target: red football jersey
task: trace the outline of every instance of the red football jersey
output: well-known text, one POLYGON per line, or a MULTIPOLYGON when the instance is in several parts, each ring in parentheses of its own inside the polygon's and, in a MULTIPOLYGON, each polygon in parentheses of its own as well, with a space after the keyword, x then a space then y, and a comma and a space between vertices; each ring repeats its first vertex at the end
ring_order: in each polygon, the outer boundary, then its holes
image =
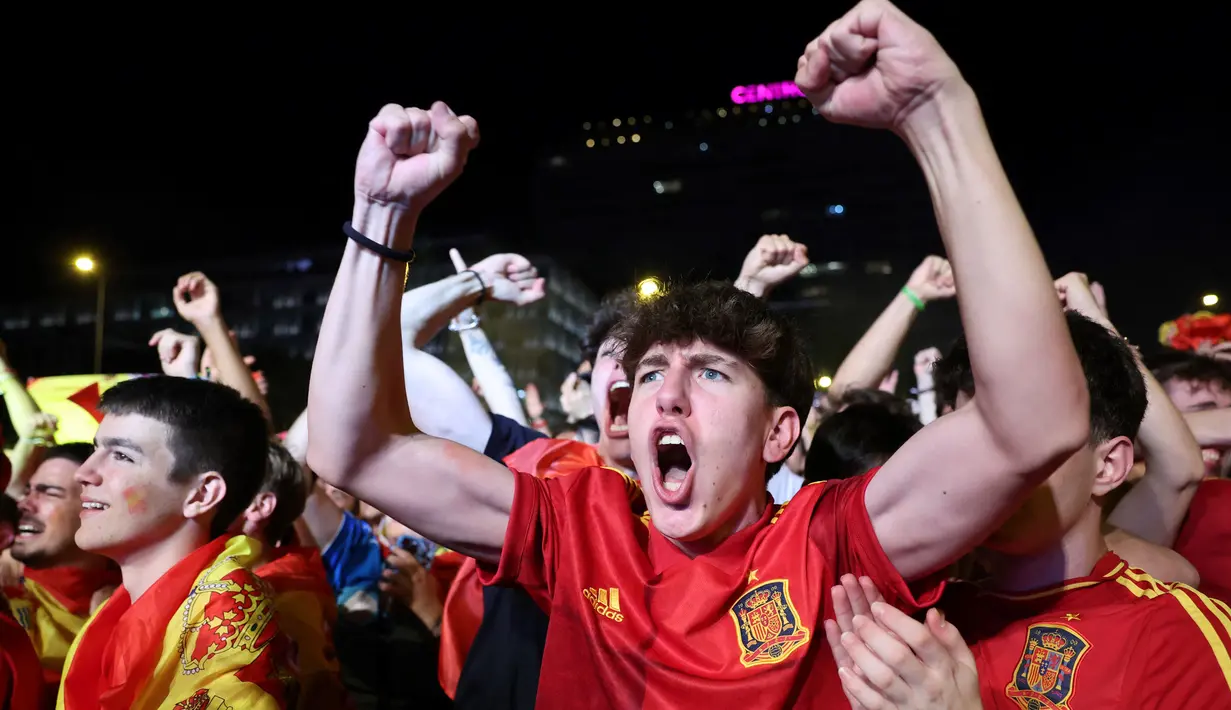
POLYGON ((1231 479, 1208 479, 1201 482, 1191 503, 1187 517, 1177 537, 1174 549, 1195 566, 1200 576, 1200 588, 1202 592, 1226 602, 1231 602, 1231 479))
POLYGON ((1087 577, 1070 580, 1053 587, 1015 595, 989 593, 969 584, 951 584, 941 603, 949 620, 962 632, 976 656, 984 708, 1019 710, 1083 708, 1231 708, 1231 609, 1185 585, 1161 583, 1108 552, 1087 577))
POLYGON ((833 615, 829 590, 844 572, 872 577, 889 600, 910 613, 935 602, 943 584, 937 579, 919 585, 928 589, 916 596, 890 563, 875 536, 864 502, 864 491, 874 472, 853 479, 807 485, 787 504, 768 507, 757 523, 733 535, 712 552, 690 559, 651 525, 637 483, 614 469, 591 467, 569 476, 545 479, 517 473, 514 503, 498 569, 482 568, 483 583, 521 585, 551 616, 539 683, 538 710, 562 708, 745 709, 847 707, 820 621, 833 615))

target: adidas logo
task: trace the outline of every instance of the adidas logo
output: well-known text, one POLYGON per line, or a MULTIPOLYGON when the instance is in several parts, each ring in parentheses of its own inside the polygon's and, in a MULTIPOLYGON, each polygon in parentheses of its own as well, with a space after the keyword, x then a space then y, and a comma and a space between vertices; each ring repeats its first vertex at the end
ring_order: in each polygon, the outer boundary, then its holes
POLYGON ((619 589, 614 588, 587 588, 582 590, 583 597, 587 599, 599 615, 618 623, 624 621, 624 616, 621 612, 619 589))

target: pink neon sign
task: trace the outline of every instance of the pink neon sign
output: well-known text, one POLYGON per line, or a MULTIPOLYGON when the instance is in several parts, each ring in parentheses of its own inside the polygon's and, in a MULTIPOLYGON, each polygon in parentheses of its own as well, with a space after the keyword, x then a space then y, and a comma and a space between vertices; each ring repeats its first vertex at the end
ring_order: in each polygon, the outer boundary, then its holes
POLYGON ((758 103, 791 98, 797 98, 805 96, 793 81, 785 81, 768 84, 760 84, 744 86, 738 86, 732 89, 730 95, 732 101, 736 104, 758 103))

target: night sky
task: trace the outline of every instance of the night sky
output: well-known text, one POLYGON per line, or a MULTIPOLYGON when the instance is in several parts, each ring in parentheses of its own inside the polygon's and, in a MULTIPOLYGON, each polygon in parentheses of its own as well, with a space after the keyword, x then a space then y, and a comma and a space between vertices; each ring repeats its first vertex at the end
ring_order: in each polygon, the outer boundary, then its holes
MULTIPOLYGON (((534 161, 565 132, 576 132, 582 121, 625 114, 718 106, 734 85, 790 80, 802 48, 848 5, 822 1, 803 14, 786 9, 757 16, 754 4, 702 13, 660 11, 647 4, 612 4, 582 12, 566 7, 560 18, 477 15, 465 20, 420 17, 409 5, 375 18, 299 17, 275 21, 235 16, 140 22, 114 19, 10 28, 10 36, 38 50, 9 47, 9 129, 11 190, 2 225, 8 268, 0 293, 7 300, 71 286, 70 257, 85 247, 115 265, 156 263, 168 254, 217 253, 258 254, 343 243, 337 226, 349 213, 351 169, 367 121, 384 102, 428 104, 437 97, 480 120, 484 137, 462 180, 429 210, 423 229, 481 229, 497 223, 519 250, 556 253, 600 293, 633 271, 675 267, 705 245, 683 237, 660 266, 653 251, 631 244, 624 264, 586 262, 583 242, 547 243, 536 237, 530 203, 534 161)), ((977 90, 1003 159, 1056 273, 1080 267, 1107 284, 1113 316, 1132 317, 1137 338, 1150 338, 1157 323, 1198 307, 1200 293, 1229 286, 1225 161, 1225 56, 1207 36, 1223 21, 1191 9, 1174 19, 1163 6, 1076 16, 1062 5, 930 2, 903 6, 936 34, 977 90)), ((746 241, 719 252, 733 275, 747 246, 746 241)), ((939 248, 939 242, 918 245, 917 256, 939 248)))

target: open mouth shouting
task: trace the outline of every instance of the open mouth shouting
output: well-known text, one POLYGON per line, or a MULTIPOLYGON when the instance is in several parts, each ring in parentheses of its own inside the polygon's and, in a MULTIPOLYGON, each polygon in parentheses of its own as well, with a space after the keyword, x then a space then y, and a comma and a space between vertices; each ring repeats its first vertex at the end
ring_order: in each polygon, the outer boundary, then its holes
POLYGON ((676 506, 685 505, 689 499, 694 478, 694 462, 690 451, 691 443, 688 439, 686 430, 664 426, 655 428, 652 433, 655 456, 655 468, 653 477, 653 485, 660 500, 667 505, 676 506))
POLYGON ((20 519, 17 531, 17 539, 30 539, 44 532, 45 528, 44 524, 37 519, 30 516, 24 516, 20 519))
POLYGON ((628 438, 628 413, 632 390, 630 383, 626 380, 620 380, 611 383, 607 395, 607 403, 608 413, 606 427, 606 433, 609 438, 628 438))
POLYGON ((96 513, 101 512, 109 508, 109 505, 104 503, 83 497, 81 500, 81 509, 78 514, 82 519, 96 513))

